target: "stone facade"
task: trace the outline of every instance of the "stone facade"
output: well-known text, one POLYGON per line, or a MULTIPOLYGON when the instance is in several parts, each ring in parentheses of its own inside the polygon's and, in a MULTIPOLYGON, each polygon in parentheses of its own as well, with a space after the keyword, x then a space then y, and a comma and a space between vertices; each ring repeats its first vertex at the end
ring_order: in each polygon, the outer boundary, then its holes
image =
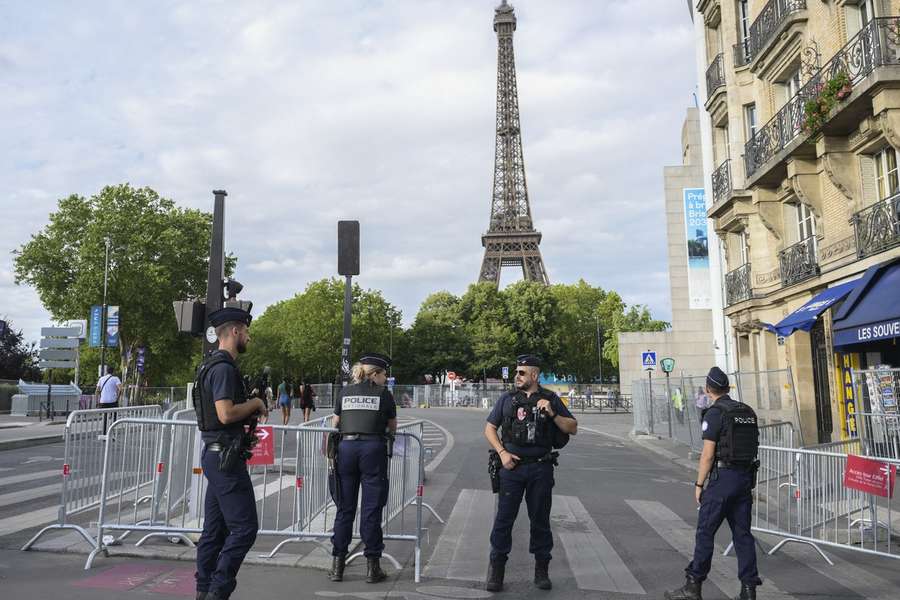
POLYGON ((895 201, 899 192, 890 157, 900 145, 900 0, 700 0, 695 7, 707 33, 697 41, 704 44, 709 73, 700 90, 711 126, 713 161, 711 204, 708 214, 725 247, 726 314, 735 336, 737 367, 743 371, 792 369, 805 441, 812 443, 840 438, 845 417, 833 366, 839 357, 832 350, 830 310, 825 312, 812 333, 797 332, 781 341, 763 325, 776 323, 824 289, 859 277, 867 268, 900 255, 900 229, 893 230, 898 239, 874 250, 865 241, 864 209, 895 201), (739 285, 748 274, 749 287, 739 285))
MULTIPOLYGON (((622 393, 630 393, 633 380, 647 377, 641 366, 641 353, 648 350, 656 350, 658 358, 671 357, 676 361, 675 373, 696 374, 705 373, 713 363, 712 310, 689 308, 688 265, 683 188, 703 188, 703 176, 699 111, 692 107, 687 113, 682 132, 683 165, 664 168, 667 251, 672 313, 672 329, 665 332, 631 332, 619 334, 619 372, 622 393)), ((663 378, 663 373, 658 370, 653 376, 663 378)))

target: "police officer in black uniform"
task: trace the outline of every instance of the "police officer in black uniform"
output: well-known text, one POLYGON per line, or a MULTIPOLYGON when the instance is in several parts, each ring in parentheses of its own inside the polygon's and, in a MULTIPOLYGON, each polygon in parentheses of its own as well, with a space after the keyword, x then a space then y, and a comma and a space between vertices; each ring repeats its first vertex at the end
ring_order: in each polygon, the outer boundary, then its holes
POLYGON ((539 588, 548 590, 553 587, 548 572, 553 544, 550 520, 556 453, 552 452, 554 446, 561 448, 560 437, 577 434, 577 421, 555 393, 539 386, 540 362, 535 355, 522 355, 517 358, 514 392, 508 392, 501 396, 488 417, 484 433, 493 451, 497 452, 502 465, 500 472, 498 508, 490 538, 491 550, 486 589, 493 592, 502 591, 506 562, 512 543, 512 529, 524 494, 531 525, 529 552, 535 556, 534 584, 539 588))
POLYGON ((248 399, 243 378, 234 361, 238 354, 244 353, 250 338, 248 330, 251 320, 251 313, 237 308, 226 308, 210 313, 210 323, 215 328, 219 346, 198 368, 194 394, 194 405, 204 446, 201 457, 201 466, 208 483, 204 505, 205 517, 203 531, 197 546, 197 600, 216 600, 229 598, 236 586, 236 575, 245 556, 255 542, 258 526, 255 496, 245 460, 250 444, 245 427, 254 417, 268 414, 265 402, 259 398, 248 399))
POLYGON ((757 417, 751 408, 730 398, 728 394, 730 390, 728 376, 717 367, 713 367, 706 378, 706 393, 715 402, 703 413, 701 429, 704 442, 695 485, 695 496, 699 507, 694 557, 686 569, 686 582, 683 587, 665 594, 666 600, 702 600, 701 587, 710 570, 716 532, 726 518, 732 530, 734 548, 737 555, 741 590, 737 600, 756 600, 756 586, 762 583, 758 573, 754 538, 751 532, 752 493, 759 464, 757 459, 758 435, 757 417))
POLYGON ((392 394, 385 386, 391 359, 383 354, 369 353, 363 355, 352 370, 353 383, 343 388, 334 409, 333 426, 339 429, 341 439, 337 449, 336 472, 339 487, 337 512, 333 530, 333 565, 329 576, 332 581, 342 581, 347 553, 351 539, 360 484, 362 489, 360 532, 365 547, 364 554, 367 560, 367 583, 376 583, 385 579, 386 575, 379 564, 384 547, 382 525, 382 512, 388 498, 388 447, 396 430, 396 406, 392 394))

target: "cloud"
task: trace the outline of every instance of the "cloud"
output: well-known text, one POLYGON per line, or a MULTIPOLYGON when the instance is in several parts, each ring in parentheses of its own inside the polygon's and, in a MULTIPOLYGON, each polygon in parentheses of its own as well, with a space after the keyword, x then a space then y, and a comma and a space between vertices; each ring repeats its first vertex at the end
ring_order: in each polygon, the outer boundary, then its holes
MULTIPOLYGON (((239 256, 238 275, 258 313, 267 305, 302 291, 311 280, 336 275, 336 224, 340 218, 362 221, 362 285, 382 290, 410 323, 422 299, 440 288, 461 294, 477 277, 483 252, 480 237, 488 225, 494 156, 496 53, 492 2, 441 2, 437 0, 354 0, 235 3, 200 0, 191 3, 113 4, 100 8, 60 5, 49 11, 25 3, 11 6, 0 29, 0 130, 0 201, 9 227, 0 256, 0 272, 12 270, 11 251, 44 226, 58 199, 73 193, 89 195, 120 181, 149 186, 181 205, 211 210, 211 189, 227 188, 226 248, 239 256)), ((565 3, 518 0, 515 43, 525 164, 536 227, 543 232, 542 252, 553 283, 583 279, 650 306, 656 317, 670 319, 665 259, 662 168, 681 161, 680 137, 684 111, 695 85, 692 25, 683 4, 649 1, 573 0, 565 3)), ((16 286, 0 277, 1 309, 33 339, 48 318, 33 290, 16 286)))

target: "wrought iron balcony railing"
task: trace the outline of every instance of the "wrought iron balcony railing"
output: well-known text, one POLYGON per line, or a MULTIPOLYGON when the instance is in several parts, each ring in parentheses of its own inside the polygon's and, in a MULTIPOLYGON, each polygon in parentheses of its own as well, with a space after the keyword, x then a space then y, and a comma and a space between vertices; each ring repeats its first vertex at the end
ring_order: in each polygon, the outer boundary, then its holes
POLYGON ((715 204, 727 199, 732 194, 733 188, 733 183, 730 165, 731 165, 730 159, 723 162, 712 174, 711 181, 712 185, 713 199, 715 204))
POLYGON ((815 236, 811 236, 786 248, 779 252, 779 258, 782 286, 785 287, 815 276, 819 273, 816 255, 816 241, 815 236))
POLYGON ((725 85, 724 53, 719 53, 713 60, 706 71, 707 97, 707 101, 712 98, 716 90, 725 85))
POLYGON ((751 265, 747 263, 727 273, 725 277, 726 306, 729 306, 748 299, 752 298, 751 275, 751 265))
POLYGON ((833 58, 814 74, 771 120, 758 130, 745 146, 745 165, 748 178, 797 137, 814 133, 807 125, 805 106, 807 101, 817 99, 829 81, 840 75, 846 75, 852 88, 879 66, 900 64, 900 17, 875 18, 847 43, 833 58))
POLYGON ((751 25, 749 35, 749 53, 750 57, 757 56, 776 35, 787 17, 806 8, 806 0, 770 0, 764 7, 756 19, 751 25))
POLYGON ((855 213, 852 219, 855 229, 856 244, 858 257, 862 258, 870 256, 891 248, 900 245, 900 193, 886 199, 855 213))
POLYGON ((736 69, 747 65, 752 61, 752 56, 750 52, 750 38, 748 37, 741 42, 733 46, 734 52, 734 63, 736 69))

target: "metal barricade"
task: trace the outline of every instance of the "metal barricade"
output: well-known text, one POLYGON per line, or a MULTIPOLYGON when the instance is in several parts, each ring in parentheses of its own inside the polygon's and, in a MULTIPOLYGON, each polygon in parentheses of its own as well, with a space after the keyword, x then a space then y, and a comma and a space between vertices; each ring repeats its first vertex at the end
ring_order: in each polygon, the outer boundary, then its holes
MULTIPOLYGON (((154 537, 180 538, 186 541, 202 532, 204 496, 206 483, 199 465, 200 441, 195 422, 175 419, 127 419, 115 422, 110 432, 113 437, 122 429, 154 441, 155 445, 147 455, 133 456, 127 465, 117 461, 110 443, 105 447, 101 497, 97 536, 84 568, 90 568, 97 554, 107 552, 106 534, 117 531, 146 533, 137 546, 154 537), (154 501, 146 508, 142 506, 143 494, 133 493, 121 485, 117 474, 123 471, 134 472, 140 481, 150 481, 147 493, 154 501)), ((311 541, 321 543, 330 538, 336 511, 328 490, 328 466, 325 454, 325 441, 332 428, 322 426, 328 417, 322 417, 301 426, 271 425, 275 455, 273 464, 249 468, 257 503, 259 538, 284 538, 265 556, 274 557, 286 544, 311 541)), ((431 507, 424 502, 424 451, 421 420, 398 426, 393 456, 389 462, 389 495, 383 512, 384 540, 413 542, 415 546, 415 579, 419 582, 421 570, 422 509, 429 510, 441 520, 431 507), (415 507, 415 515, 407 515, 408 507, 415 507)), ((399 569, 400 565, 392 556, 383 555, 399 569)), ((359 539, 358 516, 353 539, 359 539)))
POLYGON ((759 444, 762 446, 767 446, 783 448, 795 448, 795 432, 793 424, 788 422, 777 422, 761 425, 759 427, 759 444))
POLYGON ((855 420, 856 429, 862 449, 862 453, 867 456, 891 459, 900 459, 900 414, 894 413, 857 413, 851 418, 855 420))
MULTIPOLYGON (((83 527, 71 521, 73 516, 99 507, 101 498, 101 481, 103 477, 103 463, 107 437, 106 432, 116 420, 129 417, 138 418, 149 418, 158 417, 161 411, 159 406, 122 407, 101 409, 77 410, 69 413, 64 430, 64 453, 58 522, 42 529, 23 546, 22 551, 28 551, 43 534, 51 530, 72 529, 81 535, 89 544, 94 545, 95 541, 83 527)), ((132 471, 124 470, 117 475, 121 488, 129 493, 141 488, 146 482, 134 477, 132 471)), ((133 449, 128 444, 134 441, 125 432, 124 436, 113 438, 110 452, 113 457, 126 455, 133 449)))

